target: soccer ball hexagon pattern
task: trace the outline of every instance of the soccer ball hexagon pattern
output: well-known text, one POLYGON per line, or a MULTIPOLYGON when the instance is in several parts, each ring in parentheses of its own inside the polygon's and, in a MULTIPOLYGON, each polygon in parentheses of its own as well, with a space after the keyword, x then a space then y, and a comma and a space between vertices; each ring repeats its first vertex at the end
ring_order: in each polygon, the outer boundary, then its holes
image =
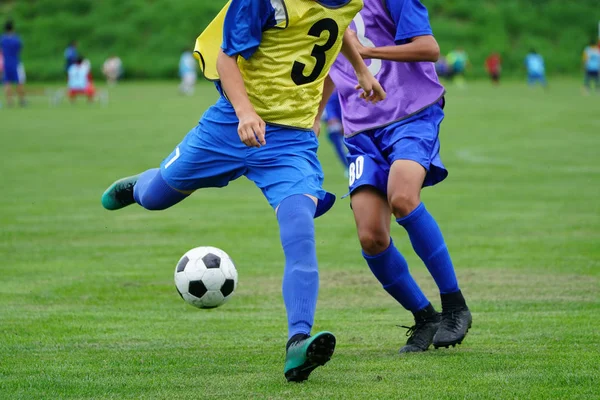
POLYGON ((212 247, 197 247, 186 252, 176 265, 174 277, 177 290, 181 297, 188 303, 196 307, 205 309, 218 307, 227 301, 234 293, 237 286, 238 275, 234 264, 230 257, 222 250, 212 247))

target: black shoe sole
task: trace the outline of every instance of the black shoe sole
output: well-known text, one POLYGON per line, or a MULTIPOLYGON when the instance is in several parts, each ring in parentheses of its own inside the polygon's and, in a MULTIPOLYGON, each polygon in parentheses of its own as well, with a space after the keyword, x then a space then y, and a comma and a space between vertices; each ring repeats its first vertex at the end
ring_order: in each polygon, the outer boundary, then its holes
POLYGON ((330 334, 324 334, 310 344, 307 350, 307 359, 305 363, 298 367, 291 369, 284 374, 288 382, 301 382, 307 380, 312 371, 318 367, 326 364, 331 358, 335 350, 336 340, 334 335, 330 334))
POLYGON ((471 327, 471 323, 465 333, 466 334, 457 340, 449 342, 441 342, 436 344, 435 342, 433 345, 436 350, 437 349, 441 347, 448 348, 451 346, 454 347, 457 345, 460 345, 465 338, 471 327))
POLYGON ((415 346, 415 350, 409 350, 403 351, 403 349, 407 346, 405 346, 401 348, 398 353, 401 354, 418 353, 422 353, 428 350, 429 349, 423 349, 416 347, 415 346))

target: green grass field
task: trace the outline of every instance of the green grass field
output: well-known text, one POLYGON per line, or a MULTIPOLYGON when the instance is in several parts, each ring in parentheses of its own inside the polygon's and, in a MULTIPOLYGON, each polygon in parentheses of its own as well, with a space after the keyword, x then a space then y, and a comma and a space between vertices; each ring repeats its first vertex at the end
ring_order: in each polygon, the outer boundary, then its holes
MULTIPOLYGON (((215 91, 206 83, 193 98, 178 97, 175 83, 125 84, 112 90, 110 105, 64 104, 52 109, 43 97, 32 97, 29 109, 0 109, 2 176, 0 203, 0 399, 194 399, 198 398, 325 399, 587 398, 600 399, 600 97, 582 97, 577 80, 554 82, 549 92, 530 90, 519 82, 492 89, 486 82, 473 83, 465 92, 450 86, 442 139, 442 154, 451 176, 438 187, 424 190, 424 200, 443 229, 474 317, 473 327, 462 346, 402 357, 396 353, 406 339, 400 325, 411 324, 411 316, 383 292, 361 257, 348 199, 340 199, 332 211, 316 222, 321 278, 316 328, 334 331, 339 339, 335 357, 303 384, 286 384, 282 373, 286 330, 285 314, 280 292, 283 259, 275 217, 258 189, 243 177, 224 189, 202 191, 167 212, 150 212, 134 207, 111 213, 100 207, 100 194, 114 179, 158 165, 215 99, 215 91), (236 296, 221 309, 199 310, 185 304, 175 292, 172 275, 176 262, 186 250, 201 245, 220 246, 236 260, 240 278, 236 296)), ((434 305, 440 306, 434 283, 411 248, 404 230, 395 226, 393 236, 434 305)), ((346 193, 346 180, 325 139, 319 153, 326 173, 326 186, 340 196, 346 193)))

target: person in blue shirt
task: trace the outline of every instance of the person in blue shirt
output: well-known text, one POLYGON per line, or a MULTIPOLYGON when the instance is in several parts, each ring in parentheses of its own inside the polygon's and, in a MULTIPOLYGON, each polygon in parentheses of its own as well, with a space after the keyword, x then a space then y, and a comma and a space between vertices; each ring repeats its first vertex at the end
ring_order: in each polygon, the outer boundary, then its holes
POLYGON ((179 74, 181 81, 180 87, 179 88, 181 93, 187 95, 193 95, 197 78, 197 63, 190 50, 185 49, 182 54, 180 58, 179 65, 179 74))
POLYGON ((69 43, 69 44, 64 53, 65 63, 65 72, 69 73, 68 72, 71 65, 75 64, 79 56, 79 54, 77 48, 77 42, 74 40, 69 43))
POLYGON ((548 86, 545 74, 545 65, 543 57, 532 48, 525 58, 525 64, 527 71, 527 81, 530 86, 533 86, 539 83, 544 87, 548 86))
POLYGON ((583 64, 585 73, 584 82, 584 93, 588 95, 592 88, 592 82, 594 82, 596 91, 600 93, 600 47, 595 40, 592 40, 589 46, 584 49, 583 56, 583 64))
POLYGON ((5 92, 8 106, 12 106, 12 101, 13 93, 12 86, 15 85, 21 106, 25 106, 25 95, 24 86, 19 75, 19 67, 21 63, 20 56, 23 45, 21 40, 15 32, 13 21, 8 21, 5 25, 5 34, 0 37, 0 47, 2 51, 4 59, 4 63, 3 82, 5 86, 5 92))
POLYGON ((117 180, 102 194, 102 205, 109 210, 117 210, 135 204, 149 210, 164 210, 182 201, 200 188, 223 187, 243 176, 253 181, 262 191, 273 210, 279 225, 279 237, 285 259, 282 287, 283 298, 288 318, 288 336, 284 369, 285 379, 293 382, 306 380, 313 370, 329 361, 335 349, 336 339, 331 332, 324 331, 312 335, 319 283, 314 220, 332 207, 335 197, 323 189, 323 171, 317 156, 318 143, 316 130, 321 121, 317 116, 323 101, 323 83, 340 50, 353 65, 361 92, 355 94, 368 101, 376 102, 385 98, 385 93, 368 69, 355 48, 346 44, 347 28, 362 6, 362 0, 232 0, 198 39, 198 54, 205 76, 212 77, 216 74, 217 88, 222 95, 158 168, 147 170, 138 175, 117 180))

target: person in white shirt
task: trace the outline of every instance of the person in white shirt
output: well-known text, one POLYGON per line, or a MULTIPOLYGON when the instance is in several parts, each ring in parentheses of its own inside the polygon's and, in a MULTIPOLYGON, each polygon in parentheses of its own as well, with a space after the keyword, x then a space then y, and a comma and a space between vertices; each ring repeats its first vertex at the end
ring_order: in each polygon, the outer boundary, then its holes
POLYGON ((123 71, 123 65, 121 60, 118 56, 114 55, 106 60, 103 65, 102 72, 106 78, 107 82, 110 86, 114 86, 122 75, 123 71))
POLYGON ((90 78, 90 72, 91 70, 89 61, 85 63, 82 57, 78 57, 75 63, 70 66, 68 70, 68 79, 69 99, 73 102, 78 95, 85 95, 90 102, 94 100, 95 90, 90 78))

